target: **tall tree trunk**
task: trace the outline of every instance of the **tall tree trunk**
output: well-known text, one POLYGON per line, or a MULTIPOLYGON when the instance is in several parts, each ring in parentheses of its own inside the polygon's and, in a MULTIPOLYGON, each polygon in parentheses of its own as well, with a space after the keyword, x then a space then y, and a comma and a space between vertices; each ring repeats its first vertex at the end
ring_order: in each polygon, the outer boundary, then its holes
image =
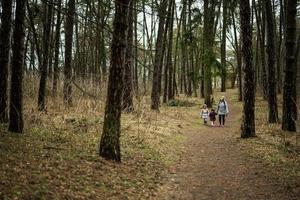
POLYGON ((0 123, 3 123, 8 122, 8 115, 7 102, 8 96, 7 98, 8 76, 8 69, 10 54, 10 38, 11 34, 12 18, 12 0, 7 0, 3 2, 2 7, 1 25, 0 34, 0 123))
POLYGON ((274 123, 278 122, 278 110, 277 105, 276 78, 275 67, 276 69, 275 62, 275 58, 274 54, 275 48, 275 35, 274 31, 275 31, 273 14, 272 13, 272 7, 271 0, 265 0, 265 5, 267 28, 267 47, 268 63, 267 61, 268 67, 268 98, 269 116, 268 121, 269 119, 269 123, 274 123))
POLYGON ((212 35, 214 24, 213 25, 214 20, 212 19, 215 19, 211 16, 213 13, 213 9, 214 9, 213 5, 210 5, 209 0, 204 0, 204 25, 203 38, 204 38, 203 42, 204 54, 203 56, 204 60, 204 94, 205 98, 204 101, 207 106, 210 107, 212 106, 211 97, 212 90, 211 85, 212 87, 211 72, 211 58, 214 54, 213 49, 213 43, 214 39, 212 35))
POLYGON ((239 96, 239 101, 242 101, 243 99, 243 94, 242 73, 242 60, 241 55, 240 40, 238 40, 237 33, 237 31, 235 19, 235 12, 233 8, 232 10, 232 18, 233 22, 234 36, 236 50, 237 68, 238 78, 239 96))
POLYGON ((282 129, 284 130, 296 132, 297 108, 296 82, 296 67, 297 69, 295 57, 296 58, 295 52, 296 54, 296 24, 297 0, 287 0, 286 28, 285 36, 286 40, 285 42, 286 50, 285 76, 284 77, 283 100, 283 110, 282 129))
POLYGON ((167 5, 168 1, 166 0, 162 0, 159 9, 159 24, 157 37, 155 55, 155 59, 153 75, 152 89, 151 96, 151 109, 155 110, 159 110, 160 100, 160 88, 162 64, 163 52, 164 44, 163 46, 164 40, 164 36, 165 18, 167 5))
POLYGON ((66 14, 65 41, 65 56, 64 77, 64 103, 69 107, 72 103, 72 95, 71 97, 72 89, 72 51, 73 31, 74 20, 75 10, 75 0, 69 0, 68 3, 68 9, 66 14))
POLYGON ((170 48, 170 43, 169 39, 170 37, 172 38, 171 32, 173 32, 172 22, 173 24, 172 11, 173 1, 170 1, 169 4, 168 8, 167 21, 165 29, 165 43, 169 45, 167 45, 166 59, 164 71, 164 88, 163 99, 163 103, 165 103, 167 102, 168 92, 168 78, 173 76, 170 74, 169 73, 169 68, 172 64, 172 51, 170 48))
POLYGON ((22 97, 22 90, 23 72, 24 56, 25 58, 24 51, 25 27, 25 16, 26 0, 20 0, 16 2, 15 21, 15 25, 13 37, 13 44, 12 51, 13 53, 12 62, 10 99, 9 120, 9 126, 8 130, 12 132, 21 133, 23 132, 23 120, 22 97))
POLYGON ((187 20, 186 21, 187 15, 187 0, 182 0, 183 7, 182 10, 182 36, 181 34, 182 39, 181 52, 182 56, 181 61, 181 82, 183 89, 184 94, 187 94, 187 71, 187 53, 186 40, 187 30, 186 26, 187 20))
POLYGON ((38 110, 40 111, 44 111, 45 109, 45 102, 47 74, 49 57, 50 31, 51 27, 52 11, 52 2, 50 1, 48 5, 48 3, 44 3, 44 20, 43 39, 43 61, 40 73, 40 80, 38 98, 38 110))
POLYGON ((134 85, 135 95, 138 96, 139 96, 139 77, 138 66, 139 68, 138 61, 139 57, 138 46, 139 45, 138 42, 138 9, 137 11, 138 2, 133 0, 131 1, 134 1, 134 44, 135 44, 133 60, 134 60, 134 85))
POLYGON ((226 66, 226 41, 227 23, 227 0, 223 0, 223 25, 222 34, 221 51, 221 63, 222 67, 221 80, 221 92, 225 92, 226 90, 226 73, 227 75, 226 66))
POLYGON ((122 102, 123 88, 123 77, 125 61, 126 42, 127 41, 123 39, 126 38, 127 22, 128 8, 130 0, 115 0, 115 15, 113 29, 113 36, 111 50, 111 64, 109 76, 108 89, 103 130, 100 143, 100 156, 101 156, 107 159, 114 160, 119 162, 121 161, 120 142, 120 123, 122 102))
POLYGON ((249 0, 240 0, 240 14, 241 26, 242 48, 242 54, 244 62, 244 100, 243 115, 243 119, 241 129, 241 137, 243 138, 254 137, 255 135, 255 89, 254 74, 254 70, 252 60, 252 38, 251 21, 250 23, 251 17, 251 13, 249 0))
POLYGON ((57 0, 58 7, 57 12, 57 18, 55 32, 55 48, 54 65, 53 82, 52 92, 53 96, 57 96, 57 83, 59 75, 59 53, 60 41, 60 37, 61 19, 61 0, 57 0))
MULTIPOLYGON (((173 50, 173 26, 174 22, 173 18, 174 18, 175 5, 175 1, 174 0, 170 3, 172 4, 171 17, 169 29, 169 40, 168 53, 167 62, 169 66, 168 67, 169 71, 168 90, 168 100, 170 100, 174 99, 174 79, 173 72, 174 74, 174 65, 172 60, 173 50)), ((176 53, 174 56, 175 59, 176 55, 176 53)))
POLYGON ((131 0, 129 4, 128 19, 127 43, 128 44, 127 46, 125 58, 125 62, 124 81, 123 102, 122 109, 126 112, 131 112, 134 110, 133 103, 133 75, 132 77, 134 70, 134 64, 133 43, 133 35, 134 31, 133 27, 134 19, 133 21, 134 13, 134 7, 133 9, 134 4, 134 0, 131 0))

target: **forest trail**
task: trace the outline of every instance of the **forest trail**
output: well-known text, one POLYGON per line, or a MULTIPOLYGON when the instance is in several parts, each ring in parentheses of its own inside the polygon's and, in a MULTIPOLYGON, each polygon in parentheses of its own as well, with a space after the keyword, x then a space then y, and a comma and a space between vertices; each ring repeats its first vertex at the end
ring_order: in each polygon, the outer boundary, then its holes
POLYGON ((264 200, 266 199, 279 200, 288 199, 290 200, 298 198, 288 193, 285 188, 278 184, 275 179, 267 175, 267 167, 246 155, 242 153, 237 143, 239 139, 239 131, 242 109, 241 105, 234 100, 228 99, 230 112, 224 128, 216 127, 204 126, 198 116, 198 110, 191 114, 197 125, 184 132, 184 135, 188 138, 185 142, 184 149, 180 160, 171 167, 169 175, 167 176, 164 184, 158 194, 154 199, 178 199, 193 200, 212 199, 216 200, 222 199, 226 200, 233 199, 259 199, 264 200))

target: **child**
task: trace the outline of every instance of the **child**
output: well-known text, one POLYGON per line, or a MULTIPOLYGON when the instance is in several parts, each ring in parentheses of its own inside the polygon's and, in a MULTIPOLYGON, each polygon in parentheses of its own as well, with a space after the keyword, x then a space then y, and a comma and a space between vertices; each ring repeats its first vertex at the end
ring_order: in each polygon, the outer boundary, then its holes
POLYGON ((207 124, 207 120, 209 115, 209 109, 208 111, 207 106, 208 105, 204 104, 201 110, 201 117, 203 118, 205 126, 207 124))
POLYGON ((210 111, 209 115, 211 123, 211 126, 215 126, 216 116, 217 114, 214 109, 211 109, 211 113, 210 111))

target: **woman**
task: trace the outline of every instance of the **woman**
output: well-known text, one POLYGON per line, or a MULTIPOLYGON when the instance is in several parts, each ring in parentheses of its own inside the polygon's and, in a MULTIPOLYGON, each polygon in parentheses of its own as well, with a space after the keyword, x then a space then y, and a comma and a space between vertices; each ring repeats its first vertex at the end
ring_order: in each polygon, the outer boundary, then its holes
POLYGON ((223 95, 220 99, 219 104, 218 102, 217 112, 219 116, 219 123, 221 127, 222 125, 222 128, 225 124, 225 118, 229 112, 228 107, 228 105, 226 101, 224 96, 223 95))

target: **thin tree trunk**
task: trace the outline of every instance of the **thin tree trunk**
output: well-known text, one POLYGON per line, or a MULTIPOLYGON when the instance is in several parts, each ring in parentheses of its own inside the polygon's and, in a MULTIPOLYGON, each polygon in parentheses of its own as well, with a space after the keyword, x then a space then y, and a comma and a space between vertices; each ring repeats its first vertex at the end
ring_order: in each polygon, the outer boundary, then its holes
POLYGON ((236 49, 237 68, 238 78, 239 96, 239 101, 242 101, 243 99, 243 94, 242 73, 242 58, 240 50, 241 50, 237 35, 236 24, 235 20, 234 9, 232 9, 232 19, 233 21, 234 37, 236 49))
POLYGON ((55 33, 55 48, 54 65, 53 82, 52 92, 53 96, 57 96, 57 83, 59 75, 59 53, 60 41, 60 37, 61 19, 61 0, 57 0, 58 8, 57 13, 57 17, 55 33))
POLYGON ((11 36, 12 16, 12 0, 5 0, 2 5, 1 27, 0 32, 0 123, 4 123, 8 122, 8 107, 7 103, 8 97, 7 98, 8 77, 8 72, 10 53, 10 40, 11 36))
POLYGON ((166 10, 167 6, 167 0, 163 0, 160 5, 159 12, 159 24, 157 37, 155 55, 155 59, 153 77, 152 87, 151 98, 151 109, 155 110, 159 110, 160 100, 160 87, 162 62, 163 58, 164 38, 165 17, 166 10))
POLYGON ((68 8, 66 16, 65 39, 65 57, 64 76, 64 103, 68 106, 72 105, 72 95, 71 97, 72 89, 72 51, 73 31, 74 20, 75 8, 75 0, 69 0, 68 3, 68 8))
POLYGON ((109 76, 108 89, 103 130, 100 143, 100 156, 110 160, 121 161, 120 142, 120 129, 121 121, 120 123, 122 102, 123 88, 123 78, 125 61, 126 41, 122 38, 126 38, 127 22, 128 9, 130 0, 115 0, 115 15, 113 27, 113 36, 111 50, 111 64, 109 76))
POLYGON ((134 4, 134 0, 131 0, 129 4, 128 19, 127 43, 128 44, 127 46, 125 58, 125 62, 124 81, 123 102, 122 109, 126 112, 131 112, 134 110, 133 103, 133 75, 134 70, 133 40, 134 29, 133 28, 134 20, 133 22, 134 12, 134 7, 133 9, 134 4))
POLYGON ((225 92, 226 90, 226 76, 227 72, 226 67, 226 41, 227 23, 227 0, 223 0, 223 25, 222 34, 221 51, 221 63, 222 67, 221 74, 221 92, 225 92))
POLYGON ((15 25, 13 37, 13 43, 12 50, 13 54, 12 61, 12 66, 10 98, 9 121, 9 126, 8 130, 12 132, 21 133, 23 132, 23 120, 22 97, 23 72, 24 56, 24 48, 25 30, 25 26, 26 0, 20 0, 16 2, 15 25))
POLYGON ((48 64, 49 58, 49 47, 51 23, 52 15, 52 2, 49 2, 49 5, 45 3, 45 7, 44 12, 45 18, 44 16, 45 23, 43 31, 43 62, 40 73, 39 93, 38 94, 38 110, 40 111, 44 111, 45 109, 45 102, 47 74, 48 67, 49 63, 48 64))
POLYGON ((274 53, 275 49, 275 35, 274 31, 275 31, 273 14, 272 13, 272 7, 271 0, 265 0, 265 6, 267 26, 267 45, 268 65, 268 98, 269 116, 268 121, 269 119, 269 123, 274 123, 278 122, 278 117, 277 98, 276 86, 275 59, 274 53))
POLYGON ((246 0, 240 0, 240 14, 241 26, 242 48, 242 52, 244 63, 244 100, 243 119, 241 129, 241 138, 255 137, 255 112, 254 114, 255 106, 255 89, 254 74, 254 70, 252 60, 252 38, 251 21, 250 23, 251 17, 251 13, 249 0, 245 1, 246 0))
MULTIPOLYGON (((170 68, 172 68, 172 47, 173 29, 173 0, 169 2, 168 14, 168 18, 166 26, 165 30, 166 29, 168 33, 167 35, 166 33, 166 41, 164 41, 168 44, 167 47, 167 56, 165 64, 164 77, 164 86, 163 103, 167 103, 168 97, 169 81, 170 77, 172 80, 172 73, 170 73, 170 68)), ((172 88, 172 84, 171 82, 171 86, 172 88)))

